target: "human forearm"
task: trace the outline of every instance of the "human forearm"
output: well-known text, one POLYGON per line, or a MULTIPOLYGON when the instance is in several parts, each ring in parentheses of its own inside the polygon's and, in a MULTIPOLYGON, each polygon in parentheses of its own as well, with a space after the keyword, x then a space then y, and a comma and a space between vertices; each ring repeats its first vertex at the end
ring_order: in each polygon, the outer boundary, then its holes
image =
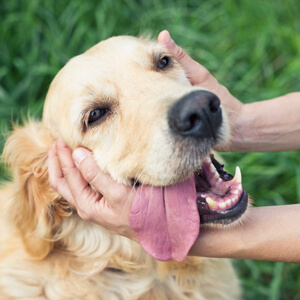
POLYGON ((190 255, 198 256, 219 257, 277 261, 296 263, 300 263, 300 244, 299 240, 300 232, 300 204, 292 205, 250 208, 242 223, 228 228, 201 228, 199 237, 190 252, 190 255))
POLYGON ((255 152, 278 151, 295 150, 300 149, 300 92, 296 92, 272 99, 243 105, 243 107, 232 128, 232 141, 230 147, 230 151, 241 152, 255 152))

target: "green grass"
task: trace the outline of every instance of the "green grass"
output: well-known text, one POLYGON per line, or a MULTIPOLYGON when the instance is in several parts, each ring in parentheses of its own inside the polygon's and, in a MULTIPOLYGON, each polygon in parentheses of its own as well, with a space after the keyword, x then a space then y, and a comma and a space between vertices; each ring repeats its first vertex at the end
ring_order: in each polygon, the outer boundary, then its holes
MULTIPOLYGON (((240 1, 214 0, 145 0, 135 1, 131 0, 115 1, 107 0, 97 1, 83 0, 37 1, 10 0, 0 2, 0 129, 3 133, 9 129, 11 121, 20 120, 29 113, 40 118, 46 92, 53 77, 69 58, 84 51, 99 41, 114 35, 151 33, 154 37, 163 29, 168 29, 176 41, 182 46, 197 60, 207 67, 236 97, 244 102, 250 102, 274 97, 300 89, 300 6, 298 0, 244 0, 240 1)), ((300 203, 300 156, 298 151, 280 153, 225 154, 228 170, 233 171, 237 160, 242 170, 244 185, 254 198, 257 206, 300 203)), ((300 299, 300 270, 299 265, 246 260, 234 262, 244 285, 245 299, 300 299)), ((3 166, 0 166, 0 179, 5 177, 3 166)), ((4 138, 0 138, 0 151, 3 146, 4 138)))

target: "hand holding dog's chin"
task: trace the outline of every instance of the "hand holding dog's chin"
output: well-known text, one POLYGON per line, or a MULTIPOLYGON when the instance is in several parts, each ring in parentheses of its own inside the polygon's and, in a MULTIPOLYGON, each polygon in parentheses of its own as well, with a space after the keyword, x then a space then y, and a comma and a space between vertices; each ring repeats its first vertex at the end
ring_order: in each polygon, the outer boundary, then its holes
POLYGON ((75 207, 78 214, 83 220, 95 223, 104 227, 112 232, 126 237, 137 242, 137 238, 129 223, 129 214, 131 205, 135 195, 135 190, 130 187, 120 184, 112 180, 110 176, 102 172, 96 165, 92 154, 89 150, 82 148, 76 149, 73 153, 73 158, 71 150, 60 137, 52 146, 48 154, 48 158, 49 180, 51 185, 71 206, 75 207))

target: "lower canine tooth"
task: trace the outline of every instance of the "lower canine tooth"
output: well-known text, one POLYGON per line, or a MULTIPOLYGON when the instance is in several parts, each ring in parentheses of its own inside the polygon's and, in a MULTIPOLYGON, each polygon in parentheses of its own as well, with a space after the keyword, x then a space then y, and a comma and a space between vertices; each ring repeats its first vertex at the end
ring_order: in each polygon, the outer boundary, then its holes
POLYGON ((209 208, 215 209, 217 206, 217 202, 213 199, 211 197, 207 197, 206 200, 207 204, 211 207, 209 208))

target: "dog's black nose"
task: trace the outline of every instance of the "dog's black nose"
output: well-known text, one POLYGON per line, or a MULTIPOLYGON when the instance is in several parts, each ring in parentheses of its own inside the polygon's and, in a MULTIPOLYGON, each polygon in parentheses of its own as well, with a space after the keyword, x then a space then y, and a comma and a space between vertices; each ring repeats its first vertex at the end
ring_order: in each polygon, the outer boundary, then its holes
POLYGON ((222 111, 220 107, 220 99, 214 94, 207 91, 195 91, 188 94, 183 97, 171 107, 168 118, 169 126, 174 132, 183 136, 189 136, 201 138, 206 137, 215 137, 218 130, 222 122, 222 111))

